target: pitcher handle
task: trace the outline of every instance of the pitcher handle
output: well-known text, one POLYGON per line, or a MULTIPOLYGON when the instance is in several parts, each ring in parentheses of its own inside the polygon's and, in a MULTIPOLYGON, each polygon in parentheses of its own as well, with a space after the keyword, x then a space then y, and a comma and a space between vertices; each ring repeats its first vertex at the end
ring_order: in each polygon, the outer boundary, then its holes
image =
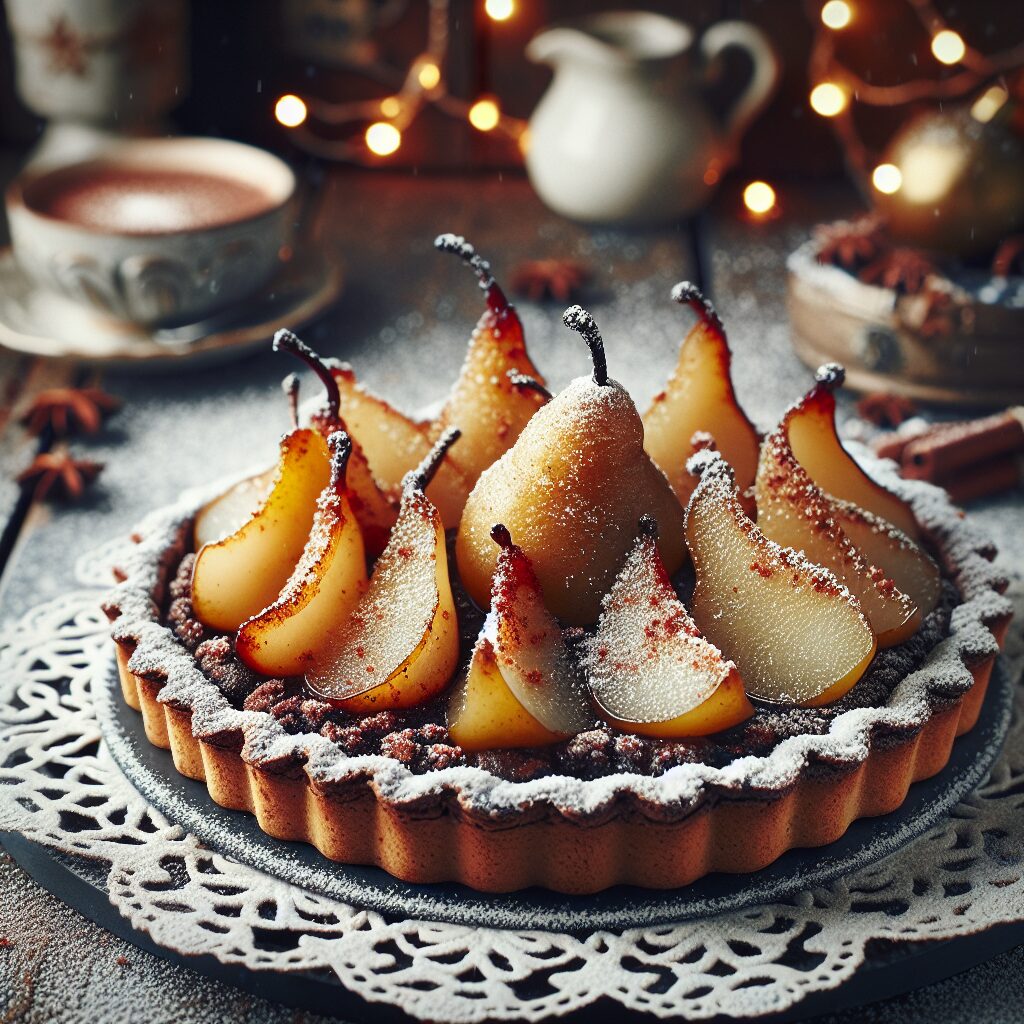
POLYGON ((764 33, 753 25, 742 21, 724 21, 711 26, 704 34, 701 41, 702 53, 708 65, 725 50, 735 47, 744 50, 752 61, 752 71, 749 82, 735 101, 726 118, 725 131, 731 144, 736 145, 749 124, 767 103, 777 84, 780 72, 779 62, 771 45, 764 33))

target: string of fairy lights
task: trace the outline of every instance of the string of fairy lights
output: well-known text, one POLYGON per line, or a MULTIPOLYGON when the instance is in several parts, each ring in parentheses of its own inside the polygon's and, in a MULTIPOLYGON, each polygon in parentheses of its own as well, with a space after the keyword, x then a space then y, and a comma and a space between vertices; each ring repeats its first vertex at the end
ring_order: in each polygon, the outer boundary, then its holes
MULTIPOLYGON (((837 55, 838 36, 859 17, 853 0, 810 0, 811 15, 817 26, 809 62, 811 110, 831 122, 842 145, 850 170, 862 185, 892 195, 902 187, 902 172, 893 164, 880 162, 860 138, 854 119, 854 104, 892 108, 925 100, 959 99, 988 86, 974 101, 970 112, 981 123, 992 119, 1010 96, 999 77, 1024 64, 1024 42, 999 54, 985 55, 971 46, 946 21, 930 0, 906 0, 930 38, 930 49, 940 71, 953 68, 953 74, 929 75, 892 85, 879 85, 866 80, 840 62, 837 55)), ((402 84, 392 93, 379 99, 340 102, 288 93, 277 98, 274 111, 277 121, 289 130, 296 145, 317 156, 363 164, 378 164, 400 151, 406 130, 427 105, 451 117, 464 120, 477 132, 504 134, 524 151, 528 142, 527 121, 503 113, 498 97, 486 92, 469 101, 452 96, 447 89, 445 65, 449 47, 449 0, 429 0, 427 39, 423 50, 404 71, 373 66, 364 69, 370 77, 402 84), (314 130, 314 126, 366 126, 344 138, 328 138, 314 130)), ((745 185, 742 202, 752 219, 767 219, 777 214, 777 195, 770 183, 758 180, 745 185)), ((506 22, 517 13, 517 0, 483 0, 483 15, 493 23, 506 22)))
MULTIPOLYGON (((429 0, 426 43, 423 50, 403 72, 393 68, 372 66, 361 68, 369 77, 382 80, 386 84, 400 78, 400 87, 391 94, 379 99, 340 102, 288 93, 277 98, 274 111, 277 121, 291 132, 293 140, 299 147, 319 157, 363 164, 378 164, 400 151, 405 132, 424 108, 430 106, 451 117, 464 120, 477 132, 503 134, 522 147, 526 139, 526 121, 505 115, 496 96, 484 92, 471 101, 459 99, 448 92, 445 69, 449 46, 449 0, 429 0), (314 126, 365 126, 361 134, 357 131, 345 138, 328 138, 316 131, 314 126)), ((507 21, 516 14, 516 0, 483 0, 484 15, 493 24, 507 21)))
MULTIPOLYGON (((831 121, 844 151, 850 170, 867 192, 869 187, 889 196, 903 188, 903 172, 894 163, 882 162, 861 140, 854 118, 855 103, 876 107, 898 107, 922 101, 964 98, 983 89, 972 102, 971 115, 982 124, 993 119, 1010 97, 1007 88, 997 79, 1024 64, 1024 42, 998 54, 986 55, 968 45, 960 33, 950 26, 930 0, 906 0, 930 38, 930 51, 938 66, 934 70, 954 69, 952 74, 928 75, 892 85, 879 85, 867 81, 840 62, 836 53, 839 35, 855 21, 858 12, 852 0, 811 0, 809 7, 816 29, 809 62, 811 86, 807 102, 816 114, 831 121)), ((743 203, 754 220, 773 216, 777 211, 777 197, 771 185, 763 181, 753 181, 744 188, 743 203)))
POLYGON ((809 62, 811 85, 809 104, 816 114, 831 121, 845 153, 850 170, 865 188, 869 186, 889 196, 903 188, 903 172, 894 164, 883 162, 862 142, 854 118, 854 104, 876 107, 899 107, 918 102, 958 99, 977 93, 971 107, 971 115, 982 124, 993 119, 1009 98, 1009 92, 998 78, 1024 64, 1024 42, 997 54, 985 55, 971 46, 950 26, 930 0, 906 0, 930 39, 930 51, 940 72, 950 68, 952 73, 928 75, 892 85, 879 85, 865 80, 840 62, 836 52, 839 35, 857 19, 857 9, 850 0, 828 0, 823 5, 812 3, 812 11, 818 24, 809 62))

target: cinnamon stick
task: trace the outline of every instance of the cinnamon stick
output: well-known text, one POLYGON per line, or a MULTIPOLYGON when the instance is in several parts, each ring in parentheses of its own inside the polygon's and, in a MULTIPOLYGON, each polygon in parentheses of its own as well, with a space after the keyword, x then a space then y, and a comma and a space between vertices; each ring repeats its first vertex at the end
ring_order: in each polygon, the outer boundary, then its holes
POLYGON ((907 446, 913 441, 924 436, 933 434, 937 428, 921 420, 909 421, 895 431, 880 436, 872 443, 877 457, 890 459, 900 462, 907 446))
POLYGON ((955 504, 962 504, 1009 490, 1019 486, 1024 482, 1024 459, 1015 455, 998 457, 957 473, 946 481, 938 481, 947 491, 955 504))
POLYGON ((1016 407, 995 415, 968 422, 944 425, 911 440, 901 452, 902 475, 908 478, 933 481, 950 480, 961 471, 970 472, 993 460, 1024 452, 1024 407, 1016 407))

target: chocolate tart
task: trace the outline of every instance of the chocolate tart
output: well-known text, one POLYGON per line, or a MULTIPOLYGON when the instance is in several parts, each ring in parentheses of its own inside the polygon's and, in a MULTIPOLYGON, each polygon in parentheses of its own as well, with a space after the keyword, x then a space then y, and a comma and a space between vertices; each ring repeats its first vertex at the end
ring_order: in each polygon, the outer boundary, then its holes
MULTIPOLYGON (((191 548, 193 516, 220 488, 150 516, 134 536, 135 547, 117 574, 121 581, 106 601, 125 701, 142 714, 149 741, 171 751, 178 772, 205 783, 217 804, 255 814, 262 830, 279 839, 307 841, 332 860, 378 866, 400 879, 420 883, 455 881, 486 892, 508 892, 535 885, 566 893, 592 893, 616 884, 675 889, 714 871, 745 873, 760 870, 791 848, 823 846, 838 839, 857 818, 889 813, 901 805, 912 782, 933 776, 946 766, 955 738, 974 727, 1012 614, 1003 579, 992 564, 995 551, 938 488, 900 480, 877 464, 885 484, 908 500, 946 580, 945 612, 883 665, 884 687, 862 691, 861 700, 841 700, 826 718, 794 716, 765 743, 756 743, 758 720, 728 743, 694 744, 680 757, 635 771, 620 759, 595 774, 592 763, 613 740, 592 743, 530 775, 526 754, 507 772, 482 758, 470 764, 444 743, 441 725, 399 730, 373 753, 352 752, 329 731, 309 729, 294 698, 290 721, 281 702, 234 699, 182 637, 188 632, 167 617, 176 572, 191 548), (418 742, 435 755, 417 759, 395 753, 418 742)), ((641 749, 627 736, 615 739, 616 749, 641 749)))

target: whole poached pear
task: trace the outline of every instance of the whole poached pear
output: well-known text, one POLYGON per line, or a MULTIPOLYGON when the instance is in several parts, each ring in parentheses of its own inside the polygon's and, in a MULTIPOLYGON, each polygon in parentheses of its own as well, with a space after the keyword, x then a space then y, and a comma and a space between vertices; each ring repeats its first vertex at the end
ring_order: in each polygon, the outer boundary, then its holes
POLYGON ((627 390, 607 375, 603 343, 592 316, 577 305, 563 314, 564 323, 581 334, 590 348, 595 370, 592 376, 577 378, 532 416, 514 445, 480 476, 466 504, 457 537, 456 554, 461 581, 478 606, 488 607, 498 551, 491 537, 492 526, 503 522, 532 563, 549 610, 564 622, 575 625, 591 624, 599 618, 603 596, 608 592, 634 543, 637 520, 646 513, 657 521, 659 532, 659 551, 670 575, 680 568, 685 556, 683 511, 665 475, 645 452, 642 420, 627 390))

